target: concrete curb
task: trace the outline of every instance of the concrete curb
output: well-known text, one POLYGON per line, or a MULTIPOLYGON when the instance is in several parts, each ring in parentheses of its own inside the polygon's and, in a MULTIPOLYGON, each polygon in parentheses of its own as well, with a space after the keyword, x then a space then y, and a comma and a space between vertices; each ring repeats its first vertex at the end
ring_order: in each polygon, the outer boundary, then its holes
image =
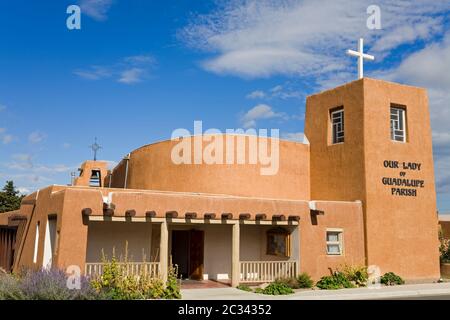
POLYGON ((195 289, 186 289, 182 290, 183 299, 192 300, 352 300, 385 299, 395 299, 444 295, 450 295, 450 283, 440 284, 401 285, 403 286, 384 287, 377 289, 362 288, 333 290, 334 291, 324 290, 318 290, 298 291, 292 295, 278 296, 269 296, 247 292, 234 288, 195 289))
POLYGON ((385 292, 376 292, 369 294, 354 294, 356 293, 348 294, 327 295, 319 296, 302 296, 298 295, 291 298, 289 297, 285 300, 365 300, 399 298, 424 297, 429 296, 446 295, 450 295, 450 290, 443 289, 445 290, 425 290, 413 291, 385 292))

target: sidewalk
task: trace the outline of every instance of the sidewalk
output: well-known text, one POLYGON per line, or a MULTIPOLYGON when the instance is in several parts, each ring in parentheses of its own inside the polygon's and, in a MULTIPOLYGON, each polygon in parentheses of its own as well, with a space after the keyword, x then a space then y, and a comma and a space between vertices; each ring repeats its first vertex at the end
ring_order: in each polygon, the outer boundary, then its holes
POLYGON ((187 289, 181 290, 182 295, 182 299, 189 300, 270 300, 274 299, 279 300, 347 300, 370 299, 381 299, 417 297, 421 297, 441 295, 450 295, 450 283, 433 283, 431 284, 416 284, 386 287, 382 287, 378 289, 363 288, 332 290, 304 290, 296 291, 294 294, 281 296, 271 296, 247 292, 234 288, 194 289, 187 289))

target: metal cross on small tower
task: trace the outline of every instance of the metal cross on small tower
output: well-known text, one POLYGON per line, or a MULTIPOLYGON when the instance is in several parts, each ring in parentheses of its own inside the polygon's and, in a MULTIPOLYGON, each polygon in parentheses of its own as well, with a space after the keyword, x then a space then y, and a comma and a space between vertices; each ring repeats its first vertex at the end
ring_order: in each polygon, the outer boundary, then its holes
POLYGON ((95 140, 93 145, 89 146, 94 153, 94 161, 98 160, 97 159, 97 151, 102 148, 97 142, 97 138, 95 136, 95 140))
POLYGON ((360 38, 358 44, 358 51, 351 50, 347 50, 347 55, 358 57, 358 77, 359 79, 363 78, 364 74, 364 69, 363 67, 364 59, 373 60, 375 59, 375 57, 371 55, 363 53, 363 48, 364 42, 363 38, 360 38))

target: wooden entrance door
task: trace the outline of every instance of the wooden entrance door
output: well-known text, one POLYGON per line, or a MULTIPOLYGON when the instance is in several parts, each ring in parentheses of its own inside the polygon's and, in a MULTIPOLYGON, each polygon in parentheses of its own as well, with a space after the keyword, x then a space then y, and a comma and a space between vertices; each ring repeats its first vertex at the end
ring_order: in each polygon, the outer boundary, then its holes
POLYGON ((190 230, 189 235, 189 278, 196 280, 203 280, 204 248, 204 231, 196 230, 190 230))

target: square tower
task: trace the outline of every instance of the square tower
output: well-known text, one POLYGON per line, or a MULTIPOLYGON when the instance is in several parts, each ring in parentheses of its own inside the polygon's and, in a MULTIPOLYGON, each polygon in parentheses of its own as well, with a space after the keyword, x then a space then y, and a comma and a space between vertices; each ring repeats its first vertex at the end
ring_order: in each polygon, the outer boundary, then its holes
POLYGON ((366 264, 379 266, 382 273, 393 271, 408 280, 422 281, 439 279, 438 223, 437 219, 431 132, 426 89, 366 78, 338 87, 308 97, 306 103, 305 133, 310 142, 311 178, 311 200, 323 200, 362 201, 364 209, 366 264))

